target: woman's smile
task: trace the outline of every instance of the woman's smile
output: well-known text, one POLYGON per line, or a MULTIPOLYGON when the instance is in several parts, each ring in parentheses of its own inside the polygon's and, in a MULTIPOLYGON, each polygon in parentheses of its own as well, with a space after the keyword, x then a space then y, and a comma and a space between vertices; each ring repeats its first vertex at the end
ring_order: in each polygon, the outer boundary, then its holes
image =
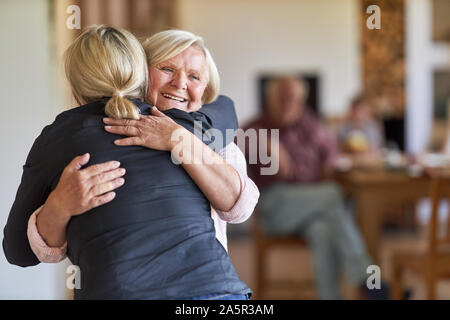
POLYGON ((177 108, 189 112, 196 111, 201 108, 203 95, 207 86, 206 65, 206 60, 203 51, 195 47, 191 46, 183 51, 179 54, 157 65, 149 66, 149 87, 147 99, 149 103, 156 106, 161 110, 167 110, 173 108, 177 108))
POLYGON ((162 96, 167 99, 174 100, 178 102, 184 103, 185 102, 189 100, 185 98, 183 98, 174 94, 164 93, 162 93, 162 96))

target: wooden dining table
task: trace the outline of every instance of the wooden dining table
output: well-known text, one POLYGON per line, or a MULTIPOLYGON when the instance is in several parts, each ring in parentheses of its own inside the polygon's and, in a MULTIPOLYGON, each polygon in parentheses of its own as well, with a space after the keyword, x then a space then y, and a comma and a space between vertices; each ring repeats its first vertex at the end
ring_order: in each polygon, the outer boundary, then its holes
POLYGON ((344 191, 354 199, 356 211, 356 218, 362 235, 366 243, 367 248, 375 263, 379 262, 379 251, 382 232, 383 222, 390 209, 399 207, 401 204, 412 203, 421 198, 429 196, 430 182, 430 176, 423 174, 416 176, 412 176, 405 170, 388 170, 384 168, 379 168, 372 170, 353 169, 346 172, 341 172, 336 174, 336 179, 341 185, 344 191))

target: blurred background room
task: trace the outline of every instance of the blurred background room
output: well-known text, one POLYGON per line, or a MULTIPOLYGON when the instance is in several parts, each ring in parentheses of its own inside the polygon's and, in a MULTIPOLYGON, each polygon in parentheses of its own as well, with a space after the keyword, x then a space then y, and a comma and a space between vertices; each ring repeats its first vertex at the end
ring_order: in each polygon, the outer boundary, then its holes
MULTIPOLYGON (((1 111, 3 120, 0 138, 3 152, 1 159, 0 226, 3 231, 18 186, 28 151, 44 126, 52 122, 57 114, 76 104, 71 95, 63 73, 62 53, 85 27, 94 24, 106 24, 127 29, 142 39, 158 31, 173 28, 185 29, 203 37, 217 64, 221 79, 221 92, 234 100, 240 127, 245 127, 270 108, 267 91, 270 83, 281 78, 297 79, 303 88, 292 104, 308 111, 335 147, 329 179, 341 190, 343 204, 361 237, 373 264, 379 267, 383 285, 389 286, 390 297, 403 297, 406 290, 410 299, 450 299, 450 279, 434 281, 441 274, 450 276, 450 263, 434 252, 442 251, 430 233, 430 221, 445 229, 450 225, 445 201, 438 206, 437 191, 446 189, 444 176, 450 161, 450 0, 114 0, 1 0, 0 5, 1 72, 0 77, 1 111), (411 253, 421 257, 408 259, 411 253), (438 217, 433 220, 432 208, 438 217)), ((246 223, 228 226, 229 254, 240 276, 254 292, 255 298, 276 299, 316 299, 324 297, 317 291, 313 249, 303 237, 292 238, 292 234, 274 235, 265 234, 256 212, 246 223)), ((66 287, 68 261, 23 268, 9 264, 0 253, 0 299, 71 299, 71 293, 66 287)), ((365 299, 343 274, 339 279, 343 299, 365 299)), ((280 180, 302 184, 314 182, 293 175, 280 180)), ((279 107, 287 101, 288 92, 278 88, 279 107)), ((296 151, 287 147, 287 153, 293 155, 296 151)), ((313 146, 312 152, 323 152, 313 146)))

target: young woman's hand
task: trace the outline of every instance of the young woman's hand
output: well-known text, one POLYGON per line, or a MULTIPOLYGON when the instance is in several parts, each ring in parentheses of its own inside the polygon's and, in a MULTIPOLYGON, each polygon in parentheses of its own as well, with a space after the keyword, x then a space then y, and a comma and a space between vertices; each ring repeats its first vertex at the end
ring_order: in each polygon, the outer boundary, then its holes
POLYGON ((152 112, 152 116, 141 115, 139 120, 104 118, 103 120, 106 125, 105 130, 110 133, 128 136, 128 138, 119 139, 114 141, 116 145, 123 146, 137 145, 146 147, 150 149, 165 151, 171 151, 177 141, 174 142, 173 135, 176 130, 188 131, 179 125, 170 118, 161 112, 154 106, 151 111, 152 112))

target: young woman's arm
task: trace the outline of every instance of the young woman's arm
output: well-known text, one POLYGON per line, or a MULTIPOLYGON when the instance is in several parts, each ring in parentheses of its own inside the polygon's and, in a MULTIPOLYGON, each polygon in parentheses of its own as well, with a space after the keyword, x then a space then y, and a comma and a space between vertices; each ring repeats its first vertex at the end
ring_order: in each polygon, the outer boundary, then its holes
POLYGON ((38 265, 39 261, 31 249, 27 236, 27 222, 31 213, 44 203, 48 193, 48 188, 46 182, 40 174, 41 169, 38 161, 40 150, 40 136, 35 141, 31 150, 23 167, 23 172, 20 185, 17 191, 16 196, 3 231, 3 239, 2 243, 5 256, 9 263, 23 267, 38 265))

